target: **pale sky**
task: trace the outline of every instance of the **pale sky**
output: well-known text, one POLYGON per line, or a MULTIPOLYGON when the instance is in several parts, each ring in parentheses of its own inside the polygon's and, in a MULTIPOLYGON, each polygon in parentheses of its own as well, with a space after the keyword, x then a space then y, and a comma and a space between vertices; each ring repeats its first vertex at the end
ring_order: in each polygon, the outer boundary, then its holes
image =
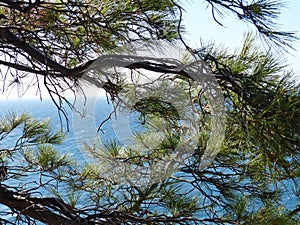
MULTIPOLYGON (((199 37, 206 41, 213 40, 231 49, 239 48, 243 42, 243 33, 252 29, 252 27, 240 21, 231 14, 227 15, 222 19, 218 20, 225 26, 223 27, 217 24, 213 19, 211 12, 211 8, 205 9, 207 3, 203 1, 198 1, 195 0, 191 1, 187 1, 190 3, 185 3, 186 12, 184 24, 188 33, 186 38, 191 46, 196 47, 200 45, 199 37)), ((281 10, 282 13, 276 21, 281 25, 281 30, 288 31, 295 31, 300 38, 300 0, 286 0, 286 7, 281 10)), ((296 51, 289 49, 289 55, 287 52, 285 55, 288 64, 296 71, 300 74, 300 65, 299 61, 300 57, 300 41, 298 40, 293 45, 296 51)))
MULTIPOLYGON (((243 36, 245 32, 252 28, 248 25, 240 21, 231 14, 227 15, 223 19, 220 19, 224 26, 222 27, 216 23, 213 19, 210 8, 206 9, 207 3, 203 1, 195 1, 187 0, 184 7, 186 10, 183 23, 186 28, 186 32, 184 36, 188 44, 193 47, 200 47, 200 38, 204 41, 214 40, 219 44, 223 44, 223 46, 233 50, 240 47, 243 42, 243 36)), ((286 31, 296 31, 300 38, 300 0, 289 0, 285 2, 287 7, 283 9, 281 14, 277 21, 282 25, 281 28, 286 31)), ((300 41, 296 41, 293 46, 297 51, 289 50, 290 54, 286 53, 287 62, 296 73, 300 74, 300 63, 298 62, 300 58, 300 41)), ((24 97, 34 97, 38 98, 40 96, 36 96, 36 89, 34 88, 28 91, 24 97)), ((10 93, 9 98, 16 98, 18 93, 14 90, 10 93)), ((0 98, 7 98, 7 95, 0 95, 0 98)))

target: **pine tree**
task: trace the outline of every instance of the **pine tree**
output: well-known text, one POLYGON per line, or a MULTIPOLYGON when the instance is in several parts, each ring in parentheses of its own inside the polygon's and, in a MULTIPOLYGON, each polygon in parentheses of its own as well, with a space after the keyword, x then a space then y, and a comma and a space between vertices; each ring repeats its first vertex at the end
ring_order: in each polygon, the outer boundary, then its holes
MULTIPOLYGON (((187 50, 180 63, 176 61, 145 60, 132 63, 129 57, 118 58, 128 63, 122 68, 115 66, 111 76, 104 76, 100 86, 106 91, 108 100, 115 107, 108 120, 121 109, 136 113, 137 121, 144 129, 135 133, 132 143, 126 147, 115 140, 102 144, 95 140, 94 145, 86 144, 85 149, 97 162, 80 164, 73 160, 71 155, 60 153, 54 148, 65 139, 61 131, 53 132, 48 121, 35 120, 26 114, 18 115, 13 113, 2 117, 0 124, 0 206, 6 207, 0 214, 1 224, 225 224, 299 224, 299 183, 300 109, 299 86, 293 81, 293 72, 288 70, 281 59, 272 51, 265 52, 260 48, 255 35, 249 33, 245 37, 244 45, 234 53, 218 48, 216 44, 205 44, 199 49, 192 49, 183 42, 182 9, 178 1, 80 1, 24 2, 2 1, 0 8, 1 18, 0 36, 1 42, 1 63, 6 69, 0 70, 5 81, 14 78, 8 86, 21 85, 29 77, 33 78, 32 84, 40 91, 41 81, 46 87, 52 99, 65 118, 69 118, 64 103, 77 110, 63 93, 67 88, 77 96, 81 83, 90 67, 96 63, 95 57, 133 41, 164 40, 171 46, 181 42, 187 50), (194 62, 195 58, 203 63, 209 73, 201 79, 193 74, 193 67, 179 67, 194 62), (122 75, 124 69, 131 73, 131 81, 122 75), (149 73, 143 71, 151 72, 151 82, 139 82, 142 77, 150 78, 149 73), (287 196, 296 204, 290 205, 284 203, 287 196), (214 99, 216 93, 221 93, 222 99, 214 99), (214 107, 222 105, 221 115, 214 107), (136 97, 141 91, 145 94, 143 98, 136 97), (124 164, 129 174, 115 168, 124 169, 124 164), (209 86, 199 86, 199 80, 209 86), (160 96, 169 96, 165 100, 160 96)), ((273 21, 277 16, 282 5, 279 1, 262 0, 249 2, 207 0, 215 20, 220 23, 215 13, 231 12, 241 20, 251 23, 271 46, 277 50, 292 47, 293 33, 278 31, 273 21)))

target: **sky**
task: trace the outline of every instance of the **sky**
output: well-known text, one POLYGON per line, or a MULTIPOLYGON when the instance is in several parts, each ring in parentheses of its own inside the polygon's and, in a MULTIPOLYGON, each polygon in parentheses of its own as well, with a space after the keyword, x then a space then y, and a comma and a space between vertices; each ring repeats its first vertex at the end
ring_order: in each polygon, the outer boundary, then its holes
MULTIPOLYGON (((200 47, 200 39, 206 42, 212 40, 221 45, 232 50, 233 50, 242 46, 244 33, 253 28, 249 25, 240 21, 231 14, 227 15, 223 18, 219 18, 224 26, 222 27, 213 20, 212 14, 210 8, 206 8, 207 4, 204 0, 186 0, 184 4, 185 11, 183 24, 186 28, 186 32, 184 35, 186 42, 193 47, 200 47)), ((286 0, 286 7, 282 9, 282 12, 277 21, 281 26, 282 30, 289 31, 294 31, 298 33, 297 35, 300 37, 300 0, 286 0)), ((300 41, 296 41, 293 46, 296 50, 288 49, 289 53, 285 53, 286 63, 294 70, 295 74, 300 75, 300 65, 299 61, 300 57, 300 41)), ((39 98, 36 94, 36 89, 34 88, 26 92, 23 97, 34 97, 39 98)), ((15 98, 18 96, 16 90, 14 90, 10 93, 9 98, 15 98)), ((0 98, 7 98, 7 95, 3 96, 0 95, 0 98)))
MULTIPOLYGON (((218 21, 223 23, 223 27, 216 23, 213 19, 211 11, 211 8, 205 8, 208 4, 202 0, 192 0, 185 4, 186 11, 184 19, 184 23, 187 32, 186 39, 189 44, 194 47, 200 46, 200 38, 205 41, 213 40, 227 48, 233 50, 240 47, 243 42, 243 37, 245 32, 254 28, 246 23, 240 21, 231 14, 226 15, 218 21)), ((300 0, 286 0, 285 7, 282 9, 280 14, 276 21, 280 26, 281 30, 288 31, 292 31, 296 32, 298 37, 300 37, 300 0)), ((300 57, 300 40, 293 43, 293 48, 296 50, 289 49, 284 55, 287 59, 287 63, 296 73, 300 74, 300 65, 299 61, 300 57)))

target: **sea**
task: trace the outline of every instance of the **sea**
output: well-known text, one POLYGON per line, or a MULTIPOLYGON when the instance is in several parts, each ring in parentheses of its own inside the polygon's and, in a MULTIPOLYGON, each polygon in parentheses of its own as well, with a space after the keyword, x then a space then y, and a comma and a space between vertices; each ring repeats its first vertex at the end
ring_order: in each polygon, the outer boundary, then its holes
MULTIPOLYGON (((137 121, 139 116, 129 111, 122 111, 115 113, 110 113, 114 111, 114 106, 104 97, 96 97, 86 102, 83 100, 76 100, 73 111, 67 104, 63 104, 63 108, 65 115, 59 111, 57 107, 50 98, 41 99, 35 98, 5 99, 0 99, 0 116, 1 118, 8 114, 13 113, 21 114, 25 113, 29 114, 33 118, 43 120, 48 119, 53 131, 61 130, 66 135, 63 143, 54 147, 62 154, 69 153, 76 162, 80 164, 91 161, 92 159, 83 149, 84 143, 92 144, 96 138, 103 143, 107 143, 113 140, 115 140, 125 146, 132 141, 132 134, 143 129, 137 121)), ((300 202, 293 193, 295 187, 290 185, 282 203, 290 209, 294 209, 300 202)), ((3 208, 0 204, 0 213, 3 208)), ((69 99, 72 103, 75 99, 69 99)), ((2 145, 6 143, 1 143, 2 145)))
POLYGON ((88 99, 68 99, 69 103, 74 104, 72 109, 68 104, 63 103, 61 107, 62 111, 58 110, 57 106, 50 98, 42 99, 35 98, 5 99, 0 99, 0 114, 1 118, 12 113, 21 114, 26 113, 34 119, 43 120, 48 120, 53 131, 61 131, 65 134, 64 143, 55 147, 62 153, 70 153, 74 159, 80 163, 88 159, 85 153, 82 152, 84 143, 92 144, 96 139, 104 144, 115 140, 119 143, 125 145, 132 140, 133 133, 143 128, 137 123, 137 115, 128 111, 117 111, 113 114, 114 108, 112 103, 108 101, 106 97, 101 96, 88 99))
MULTIPOLYGON (((84 147, 87 144, 92 145, 96 140, 98 145, 108 143, 115 140, 117 143, 125 146, 132 141, 132 137, 133 133, 142 129, 137 120, 137 115, 128 111, 115 111, 114 105, 104 96, 92 97, 86 99, 79 99, 69 98, 68 101, 74 105, 71 107, 65 103, 62 104, 62 111, 58 110, 57 105, 49 98, 40 99, 36 98, 0 99, 0 118, 3 118, 13 113, 19 115, 26 113, 34 119, 42 120, 48 120, 53 132, 60 131, 64 133, 65 137, 63 143, 53 146, 62 154, 68 153, 73 160, 81 166, 87 162, 93 162, 93 158, 88 154, 84 147)), ((11 137, 9 136, 0 143, 0 148, 3 149, 14 145, 15 138, 12 134, 11 137)), ((10 218, 2 215, 9 209, 0 204, 0 218, 10 218)), ((33 174, 31 179, 36 179, 33 174)), ((27 179, 21 182, 27 183, 27 179)))

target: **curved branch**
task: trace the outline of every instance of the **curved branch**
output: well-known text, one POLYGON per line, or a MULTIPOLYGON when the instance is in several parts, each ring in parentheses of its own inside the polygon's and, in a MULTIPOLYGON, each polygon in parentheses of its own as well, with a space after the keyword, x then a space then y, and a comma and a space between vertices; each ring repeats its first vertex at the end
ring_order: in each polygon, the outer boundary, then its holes
POLYGON ((73 225, 79 224, 74 219, 66 217, 67 216, 57 214, 53 212, 44 205, 48 205, 47 204, 43 204, 43 199, 40 199, 39 204, 37 204, 37 199, 35 199, 35 201, 30 200, 30 198, 28 199, 26 195, 23 195, 17 192, 12 191, 2 186, 0 186, 0 203, 18 211, 21 214, 27 216, 44 223, 47 224, 73 225))
POLYGON ((21 65, 9 62, 8 62, 1 60, 0 59, 0 64, 4 65, 5 66, 13 68, 21 71, 37 74, 41 75, 45 75, 47 74, 43 71, 39 71, 26 66, 21 65))
POLYGON ((11 32, 9 28, 10 27, 0 27, 0 38, 5 42, 9 44, 11 44, 27 53, 30 56, 34 59, 41 63, 57 72, 59 72, 63 76, 67 76, 70 74, 71 70, 63 66, 56 62, 46 55, 42 53, 37 49, 31 45, 22 40, 11 32))

